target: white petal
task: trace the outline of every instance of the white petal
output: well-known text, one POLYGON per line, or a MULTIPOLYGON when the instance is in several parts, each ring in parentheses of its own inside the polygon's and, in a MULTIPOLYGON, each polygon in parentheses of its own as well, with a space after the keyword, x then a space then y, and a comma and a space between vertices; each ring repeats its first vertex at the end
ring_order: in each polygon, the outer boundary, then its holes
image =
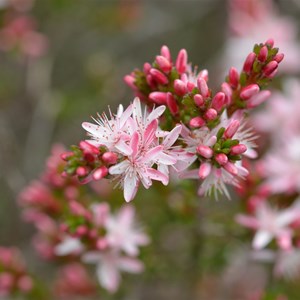
POLYGON ((121 257, 119 261, 119 268, 124 271, 131 273, 138 273, 142 272, 144 268, 143 263, 138 260, 133 258, 125 257, 121 257))
POLYGON ((269 232, 264 230, 259 230, 255 235, 252 245, 253 245, 254 249, 256 249, 258 250, 263 248, 272 240, 273 236, 274 235, 269 232))
POLYGON ((120 276, 119 272, 117 268, 114 264, 110 263, 102 263, 104 264, 99 264, 96 271, 98 279, 101 285, 105 288, 110 292, 112 293, 116 292, 119 286, 120 280, 120 276))
POLYGON ((118 175, 122 174, 126 171, 130 164, 131 163, 127 160, 125 160, 121 162, 120 163, 109 168, 109 173, 112 175, 118 175))
POLYGON ((165 148, 166 149, 170 148, 177 140, 179 136, 180 132, 181 134, 182 127, 181 125, 177 125, 168 135, 165 139, 164 138, 163 144, 165 148))
POLYGON ((70 237, 66 237, 64 241, 56 246, 55 249, 55 254, 59 256, 62 256, 80 252, 82 251, 84 247, 82 243, 81 243, 79 239, 70 237))
POLYGON ((124 197, 126 202, 130 202, 135 196, 137 192, 138 186, 138 181, 137 177, 132 174, 127 174, 124 179, 124 197))
POLYGON ((154 120, 159 118, 164 112, 166 108, 166 106, 162 105, 158 107, 151 112, 148 116, 146 120, 147 120, 146 126, 147 125, 153 121, 154 120))
POLYGON ((127 156, 130 155, 131 155, 132 151, 131 147, 123 140, 121 139, 115 144, 115 148, 121 152, 119 153, 121 153, 127 156))

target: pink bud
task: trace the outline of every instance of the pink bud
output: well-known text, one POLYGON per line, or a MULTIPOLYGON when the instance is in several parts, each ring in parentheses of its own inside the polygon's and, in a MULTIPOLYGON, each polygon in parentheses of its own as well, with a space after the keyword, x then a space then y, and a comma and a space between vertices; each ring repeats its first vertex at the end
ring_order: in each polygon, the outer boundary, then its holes
POLYGON ((268 47, 273 48, 274 44, 274 40, 272 38, 268 39, 265 43, 265 45, 270 46, 268 47))
POLYGON ((177 95, 182 96, 186 94, 187 92, 186 85, 182 80, 178 79, 177 78, 174 82, 174 90, 177 95))
POLYGON ((270 77, 270 79, 275 77, 276 76, 278 72, 278 68, 274 70, 268 77, 269 79, 270 77))
POLYGON ((97 155, 98 153, 99 155, 99 149, 95 146, 85 141, 81 141, 79 144, 80 148, 85 152, 97 155))
POLYGON ((149 74, 150 71, 152 67, 150 63, 146 62, 145 64, 144 62, 143 71, 146 75, 149 74))
POLYGON ((163 47, 162 45, 161 52, 161 56, 165 57, 167 60, 171 62, 171 56, 170 51, 168 47, 164 45, 163 47))
POLYGON ((100 167, 93 172, 93 179, 95 180, 99 180, 105 177, 105 175, 106 177, 108 173, 108 169, 104 166, 102 166, 100 167))
POLYGON ((106 152, 102 155, 102 159, 104 163, 111 165, 116 163, 118 158, 117 154, 112 152, 106 152))
POLYGON ((211 108, 207 110, 205 114, 206 115, 204 115, 207 120, 212 120, 216 119, 218 114, 216 110, 212 108, 211 108))
POLYGON ((238 170, 236 166, 231 162, 227 162, 223 167, 226 171, 235 176, 238 174, 238 170))
POLYGON ((99 238, 96 243, 96 245, 97 249, 102 250, 106 249, 108 247, 108 243, 107 239, 103 238, 99 238))
POLYGON ((215 156, 215 160, 222 166, 226 164, 227 164, 228 160, 228 158, 224 153, 220 153, 215 156))
POLYGON ((226 104, 226 105, 230 105, 232 101, 232 89, 228 83, 224 82, 223 84, 222 82, 221 88, 222 92, 226 95, 226 100, 225 98, 226 104))
POLYGON ((249 73, 252 71, 253 64, 256 58, 256 54, 253 52, 251 52, 247 57, 244 64, 243 69, 244 72, 249 73))
POLYGON ((268 56, 268 50, 267 46, 263 46, 260 50, 260 51, 258 55, 258 60, 261 62, 265 62, 268 56))
POLYGON ((195 87, 195 84, 191 82, 188 81, 187 84, 187 88, 189 92, 192 92, 195 87))
POLYGON ((197 85, 201 95, 205 98, 209 96, 209 91, 206 81, 201 77, 197 79, 197 85))
POLYGON ((179 74, 181 74, 185 72, 186 70, 188 57, 187 53, 185 49, 181 49, 178 54, 176 61, 176 68, 179 74))
POLYGON ((160 71, 154 68, 153 67, 150 71, 150 73, 153 77, 157 83, 164 85, 168 83, 169 81, 167 77, 160 71))
POLYGON ((211 170, 211 164, 209 163, 202 163, 200 166, 198 176, 199 174, 199 178, 204 179, 210 174, 211 170))
POLYGON ((79 236, 83 236, 83 235, 87 234, 88 230, 87 226, 83 225, 79 225, 81 226, 78 226, 76 230, 76 234, 79 236))
POLYGON ((284 56, 284 54, 282 53, 277 54, 274 58, 274 60, 278 63, 279 63, 283 60, 284 56))
POLYGON ((260 89, 258 85, 256 84, 251 84, 243 88, 240 94, 240 98, 244 100, 246 100, 250 99, 250 98, 258 93, 260 89))
POLYGON ((157 104, 161 105, 165 105, 167 102, 167 93, 163 92, 153 92, 149 94, 149 99, 156 103, 157 104))
POLYGON ((200 77, 203 78, 207 83, 208 79, 208 70, 204 69, 205 70, 200 71, 198 75, 198 79, 200 77))
POLYGON ((247 149, 246 145, 242 144, 237 144, 239 145, 236 145, 232 147, 231 146, 230 154, 235 155, 239 155, 247 151, 247 149))
POLYGON ((77 175, 81 177, 85 176, 89 173, 88 172, 87 168, 83 166, 79 166, 78 168, 77 166, 76 173, 77 175))
POLYGON ((66 161, 75 154, 71 151, 67 151, 69 152, 65 152, 60 155, 61 159, 65 161, 66 161))
POLYGON ((236 89, 239 83, 239 74, 236 68, 232 67, 231 67, 229 71, 229 77, 228 75, 229 82, 232 88, 236 89))
POLYGON ((124 75, 124 79, 123 77, 125 83, 131 88, 135 90, 137 89, 137 86, 135 84, 135 77, 131 75, 126 75, 125 77, 124 75))
POLYGON ((172 68, 172 64, 171 63, 168 59, 163 56, 156 56, 156 61, 159 67, 163 72, 168 73, 170 72, 172 68))
POLYGON ((200 107, 204 104, 204 102, 203 97, 199 94, 195 94, 193 98, 196 105, 200 107))
POLYGON ((219 92, 213 97, 212 102, 212 107, 216 109, 217 111, 221 111, 225 105, 225 94, 223 92, 219 92))
POLYGON ((197 116, 199 117, 195 117, 191 119, 189 123, 190 127, 197 128, 201 127, 205 125, 205 122, 201 117, 197 116))
POLYGON ((168 92, 167 95, 167 104, 169 109, 172 114, 172 115, 176 115, 178 113, 179 109, 178 105, 175 99, 172 94, 173 93, 168 92))
POLYGON ((247 101, 247 108, 253 108, 259 105, 265 101, 270 97, 271 93, 270 91, 266 90, 260 92, 259 93, 251 98, 247 101))
POLYGON ((268 63, 263 69, 263 74, 267 77, 273 73, 278 67, 278 65, 277 61, 272 61, 268 63))
POLYGON ((213 150, 209 147, 205 145, 199 145, 196 149, 197 153, 204 157, 208 159, 212 157, 213 155, 213 150))
POLYGON ((224 133, 224 136, 227 138, 232 138, 238 129, 240 125, 240 122, 237 120, 233 120, 226 129, 224 133))
POLYGON ((150 87, 150 88, 155 89, 156 87, 156 83, 154 77, 149 74, 147 75, 146 76, 146 80, 148 84, 150 87))

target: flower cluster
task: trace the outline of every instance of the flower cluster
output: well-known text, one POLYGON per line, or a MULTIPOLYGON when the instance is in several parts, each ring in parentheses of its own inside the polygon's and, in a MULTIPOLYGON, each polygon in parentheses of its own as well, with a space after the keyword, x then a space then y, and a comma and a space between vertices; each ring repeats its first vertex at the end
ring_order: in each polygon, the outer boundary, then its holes
MULTIPOLYGON (((65 149, 61 145, 57 145, 53 148, 52 155, 47 162, 47 168, 41 176, 40 180, 35 181, 21 192, 19 202, 24 208, 23 216, 26 221, 33 223, 38 230, 38 234, 34 238, 34 244, 37 250, 44 258, 61 261, 62 257, 67 256, 66 261, 73 260, 97 264, 97 274, 101 285, 112 292, 116 291, 119 285, 120 279, 119 271, 137 273, 143 271, 143 264, 135 258, 139 253, 139 247, 148 244, 149 240, 146 234, 135 226, 135 213, 134 208, 128 205, 121 208, 117 214, 111 214, 108 203, 94 203, 93 199, 87 194, 85 187, 80 184, 76 178, 64 175, 64 169, 66 164, 60 157, 66 157, 65 149)), ((91 154, 91 149, 97 148, 86 142, 81 142, 81 150, 88 162, 95 163, 94 157, 99 157, 99 152, 91 154)), ((66 289, 65 285, 59 289, 66 289)))
POLYGON ((34 285, 32 277, 28 273, 20 251, 16 248, 11 247, 0 247, 0 297, 9 297, 18 293, 23 294, 27 294, 32 290, 34 285))

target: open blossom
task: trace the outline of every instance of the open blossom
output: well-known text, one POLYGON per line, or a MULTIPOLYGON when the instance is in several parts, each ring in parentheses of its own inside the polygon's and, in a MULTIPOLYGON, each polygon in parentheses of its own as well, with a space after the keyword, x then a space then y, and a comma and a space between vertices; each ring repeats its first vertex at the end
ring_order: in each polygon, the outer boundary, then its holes
POLYGON ((267 187, 274 193, 286 193, 290 194, 295 192, 299 193, 300 191, 300 137, 298 135, 289 138, 288 141, 283 142, 279 145, 276 145, 267 155, 263 161, 265 182, 262 184, 267 187))
POLYGON ((118 288, 121 280, 120 271, 132 273, 138 273, 142 272, 144 267, 142 263, 135 258, 124 256, 116 251, 112 251, 100 252, 92 251, 86 253, 83 257, 83 261, 87 263, 96 264, 96 272, 99 283, 106 289, 110 292, 115 292, 118 288))
POLYGON ((129 147, 127 143, 130 138, 126 131, 126 123, 132 112, 132 104, 124 111, 123 106, 119 105, 118 111, 116 116, 113 116, 111 112, 110 113, 111 120, 103 113, 103 116, 98 115, 98 119, 94 119, 98 125, 86 122, 82 123, 83 129, 87 130, 92 139, 92 140, 87 141, 97 146, 105 146, 111 151, 118 151, 123 154, 130 154, 132 150, 129 147))
POLYGON ((122 207, 116 215, 110 215, 107 219, 105 223, 105 227, 107 231, 106 239, 109 246, 115 249, 123 250, 127 254, 131 256, 136 256, 139 252, 139 246, 143 246, 149 244, 149 239, 147 235, 143 232, 140 229, 136 228, 134 216, 135 212, 134 207, 130 205, 127 205, 122 207))
POLYGON ((98 146, 103 145, 107 147, 109 151, 113 151, 119 155, 119 161, 109 168, 109 174, 113 176, 124 189, 124 197, 127 202, 131 201, 136 194, 140 183, 142 183, 145 188, 149 188, 152 184, 152 180, 157 180, 167 185, 169 180, 168 173, 168 166, 175 165, 183 153, 180 149, 172 147, 180 134, 181 126, 179 125, 170 132, 162 132, 158 126, 158 118, 162 115, 165 110, 165 105, 154 109, 149 114, 146 110, 143 114, 139 98, 135 98, 132 105, 124 112, 121 106, 116 117, 111 115, 111 120, 104 116, 96 122, 100 125, 96 125, 89 123, 83 123, 83 126, 93 138, 92 143, 98 146), (161 136, 163 136, 163 140, 159 141, 161 136))
POLYGON ((299 201, 296 201, 292 206, 282 210, 277 210, 269 206, 267 203, 263 202, 259 205, 258 205, 254 216, 240 214, 236 216, 236 221, 242 225, 250 228, 256 231, 252 244, 254 249, 261 249, 268 245, 271 241, 275 238, 280 248, 285 250, 290 249, 292 245, 292 241, 293 231, 290 225, 294 222, 300 218, 300 210, 299 201))

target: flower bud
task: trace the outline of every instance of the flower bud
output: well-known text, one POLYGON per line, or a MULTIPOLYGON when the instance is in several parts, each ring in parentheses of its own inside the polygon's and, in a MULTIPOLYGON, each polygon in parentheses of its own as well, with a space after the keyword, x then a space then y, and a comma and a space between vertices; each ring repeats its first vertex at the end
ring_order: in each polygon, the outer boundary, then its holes
POLYGON ((160 71, 154 68, 152 68, 149 73, 151 74, 156 82, 163 85, 167 84, 169 81, 167 77, 160 71))
POLYGON ((175 65, 178 72, 180 74, 184 73, 186 71, 187 63, 188 58, 187 53, 185 49, 181 49, 178 54, 175 65))
POLYGON ((87 175, 88 174, 88 170, 87 168, 83 166, 79 166, 78 168, 77 166, 76 173, 79 177, 83 177, 87 175))
POLYGON ((169 73, 170 72, 172 68, 172 64, 171 63, 168 59, 163 56, 156 56, 156 62, 161 70, 166 73, 169 73))
POLYGON ((284 54, 282 53, 278 53, 280 54, 275 55, 274 60, 278 63, 279 63, 283 60, 284 56, 284 54))
POLYGON ((256 58, 256 54, 253 52, 251 52, 247 57, 244 64, 243 69, 244 72, 249 73, 252 71, 253 64, 256 58))
POLYGON ((208 79, 208 70, 204 69, 205 70, 201 70, 198 75, 198 78, 201 78, 199 77, 203 78, 207 83, 208 79))
POLYGON ((118 158, 117 154, 113 152, 106 152, 102 155, 102 159, 104 163, 111 165, 116 163, 118 158))
POLYGON ((204 115, 207 120, 212 120, 216 119, 218 114, 216 110, 212 108, 211 108, 207 110, 205 114, 206 115, 204 115))
POLYGON ((209 159, 210 158, 213 156, 213 150, 209 147, 205 145, 199 145, 196 149, 197 153, 204 157, 205 158, 209 159))
POLYGON ((177 78, 174 82, 174 90, 177 95, 182 96, 186 94, 187 92, 186 85, 182 80, 178 79, 177 78))
POLYGON ((274 40, 272 38, 268 39, 265 43, 265 45, 271 47, 269 48, 273 48, 274 44, 274 40))
POLYGON ((236 89, 239 83, 239 74, 236 68, 232 67, 231 67, 229 71, 229 77, 228 75, 229 83, 230 84, 232 88, 236 89))
POLYGON ((215 160, 219 163, 219 165, 223 166, 223 165, 227 164, 228 160, 228 158, 224 153, 220 153, 215 156, 215 160))
POLYGON ((199 94, 195 94, 193 98, 196 105, 200 107, 204 104, 204 102, 203 97, 199 94))
POLYGON ((263 74, 267 77, 268 77, 278 68, 278 64, 276 60, 275 62, 274 60, 270 62, 263 68, 263 74))
POLYGON ((240 122, 237 120, 233 120, 226 129, 224 133, 224 136, 227 138, 232 138, 238 129, 240 125, 240 122))
POLYGON ((176 115, 177 114, 179 110, 178 105, 175 99, 172 94, 173 93, 168 92, 167 95, 167 105, 169 109, 172 114, 172 115, 176 115))
POLYGON ((200 166, 198 174, 200 179, 204 179, 210 174, 211 170, 211 164, 209 163, 202 163, 200 166))
POLYGON ((258 85, 256 84, 251 84, 243 88, 240 94, 240 98, 244 100, 246 100, 250 99, 250 98, 258 93, 260 89, 258 85))
POLYGON ((236 145, 232 147, 231 146, 230 154, 235 155, 239 155, 244 153, 248 150, 247 149, 246 145, 242 144, 237 144, 239 145, 236 145))
POLYGON ((201 127, 205 125, 205 122, 201 117, 197 116, 199 117, 195 117, 191 119, 189 123, 190 127, 197 128, 201 127))
POLYGON ((171 56, 170 51, 168 47, 164 45, 164 46, 161 47, 161 56, 165 57, 170 63, 171 61, 171 56))
POLYGON ((150 63, 146 62, 147 63, 144 63, 143 67, 143 71, 146 75, 149 74, 150 71, 152 67, 150 63))
POLYGON ((225 94, 223 92, 219 92, 213 97, 212 102, 212 107, 218 111, 218 112, 222 110, 224 108, 225 104, 225 94))
POLYGON ((149 94, 149 99, 156 103, 157 104, 161 105, 165 105, 167 102, 167 93, 163 92, 153 92, 149 94))
POLYGON ((124 79, 123 77, 125 83, 131 88, 135 90, 137 89, 137 86, 135 84, 135 77, 131 75, 126 75, 125 77, 124 75, 124 79))
POLYGON ((102 166, 100 167, 93 172, 93 176, 92 174, 94 180, 99 180, 103 178, 108 175, 108 169, 104 166, 102 166))
POLYGON ((258 60, 263 63, 264 62, 265 62, 268 56, 268 50, 267 46, 263 46, 260 50, 259 54, 258 55, 258 60))
POLYGON ((223 167, 226 171, 235 176, 238 174, 238 170, 236 166, 231 162, 227 162, 223 167))
POLYGON ((197 79, 197 85, 201 95, 205 98, 207 98, 209 95, 209 91, 206 81, 201 77, 197 79))

